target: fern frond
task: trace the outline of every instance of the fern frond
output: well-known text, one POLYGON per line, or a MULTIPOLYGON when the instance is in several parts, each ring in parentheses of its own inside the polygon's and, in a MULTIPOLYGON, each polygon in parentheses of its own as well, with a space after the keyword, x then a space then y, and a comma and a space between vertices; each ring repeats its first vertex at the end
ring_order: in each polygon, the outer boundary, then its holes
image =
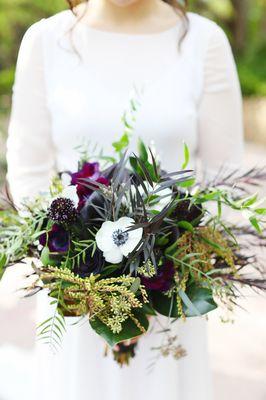
POLYGON ((58 289, 57 298, 50 303, 55 307, 53 316, 47 319, 41 323, 37 326, 37 335, 38 339, 44 343, 49 345, 50 349, 54 352, 58 351, 58 347, 61 347, 63 336, 66 331, 65 320, 64 316, 59 311, 58 307, 60 303, 61 295, 61 289, 62 281, 58 289))

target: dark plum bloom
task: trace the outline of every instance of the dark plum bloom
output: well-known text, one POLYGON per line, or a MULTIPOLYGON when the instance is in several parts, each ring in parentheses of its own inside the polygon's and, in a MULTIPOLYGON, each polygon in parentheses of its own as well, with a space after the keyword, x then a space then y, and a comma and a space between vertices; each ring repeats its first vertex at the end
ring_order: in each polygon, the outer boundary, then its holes
POLYGON ((183 220, 188 222, 192 222, 197 219, 201 217, 203 214, 202 206, 200 205, 193 205, 189 199, 186 199, 179 202, 178 203, 172 215, 178 219, 179 221, 183 220))
POLYGON ((40 236, 39 241, 42 246, 46 246, 47 245, 50 251, 51 252, 62 253, 68 251, 70 244, 70 240, 69 233, 61 226, 57 224, 54 224, 51 230, 47 233, 45 233, 40 236))
POLYGON ((92 274, 96 274, 100 273, 104 264, 104 261, 102 253, 97 248, 93 255, 92 257, 91 252, 91 251, 87 252, 87 253, 84 260, 82 260, 74 266, 74 273, 79 276, 83 278, 88 277, 92 274))
MULTIPOLYGON (((87 185, 85 179, 87 178, 91 181, 102 184, 107 186, 109 185, 109 181, 105 176, 101 175, 99 168, 99 163, 97 162, 93 163, 85 162, 82 167, 78 172, 71 174, 71 184, 77 186, 77 192, 79 199, 78 209, 80 210, 84 205, 86 201, 94 191, 93 188, 94 185, 90 182, 88 182, 89 188, 87 185)), ((94 188, 97 189, 97 183, 94 188)))
POLYGON ((166 291, 170 289, 173 279, 175 273, 174 264, 170 261, 166 261, 163 265, 158 268, 157 275, 151 278, 143 277, 141 277, 141 281, 143 285, 144 285, 146 289, 151 290, 166 291))
POLYGON ((87 162, 85 162, 82 167, 78 172, 74 173, 71 174, 71 183, 72 185, 76 185, 80 183, 80 181, 78 180, 85 178, 89 178, 92 180, 96 180, 100 177, 99 164, 98 162, 93 163, 87 162))
POLYGON ((77 217, 77 214, 74 203, 71 199, 59 197, 52 202, 48 210, 48 217, 55 222, 59 224, 69 224, 74 223, 77 217))

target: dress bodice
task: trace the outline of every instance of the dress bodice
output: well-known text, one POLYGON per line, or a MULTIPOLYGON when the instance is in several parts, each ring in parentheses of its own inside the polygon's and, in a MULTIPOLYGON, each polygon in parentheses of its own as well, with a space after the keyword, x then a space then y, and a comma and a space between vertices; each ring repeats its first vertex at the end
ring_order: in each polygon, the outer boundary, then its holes
POLYGON ((183 162, 183 140, 189 146, 193 162, 197 152, 206 168, 220 167, 220 163, 233 161, 241 151, 242 132, 241 109, 241 96, 234 61, 229 43, 223 31, 214 22, 193 13, 188 14, 189 29, 179 49, 178 45, 183 26, 181 19, 176 25, 162 32, 147 34, 129 34, 108 32, 92 28, 81 21, 76 23, 75 16, 68 10, 37 22, 29 28, 24 37, 19 51, 13 97, 13 105, 9 130, 8 151, 9 179, 14 196, 20 198, 44 189, 49 183, 49 178, 53 170, 75 169, 79 155, 76 147, 89 142, 93 156, 101 148, 110 155, 112 142, 120 137, 123 131, 122 116, 128 110, 132 98, 140 103, 135 118, 132 140, 133 149, 139 136, 148 144, 153 141, 165 169, 177 170, 183 162), (98 143, 98 150, 93 147, 98 143), (233 150, 237 145, 238 151, 233 150))

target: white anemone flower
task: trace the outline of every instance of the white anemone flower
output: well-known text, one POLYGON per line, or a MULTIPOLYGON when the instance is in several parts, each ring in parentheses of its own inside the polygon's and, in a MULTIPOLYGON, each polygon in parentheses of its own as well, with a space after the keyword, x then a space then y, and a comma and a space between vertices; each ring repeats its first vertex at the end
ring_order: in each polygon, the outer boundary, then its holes
POLYGON ((129 228, 136 223, 132 218, 126 217, 122 217, 115 222, 109 221, 104 222, 99 230, 96 235, 96 243, 98 247, 103 253, 105 260, 113 264, 121 263, 123 256, 127 257, 139 243, 141 239, 143 234, 143 228, 138 228, 134 230, 128 231, 128 227, 129 228))

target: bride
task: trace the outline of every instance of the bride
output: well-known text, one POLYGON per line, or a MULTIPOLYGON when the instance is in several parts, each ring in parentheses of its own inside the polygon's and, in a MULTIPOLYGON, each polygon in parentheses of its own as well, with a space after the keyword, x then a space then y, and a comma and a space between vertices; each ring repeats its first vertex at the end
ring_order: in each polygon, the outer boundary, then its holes
MULTIPOLYGON (((186 12, 177 0, 91 0, 78 5, 68 1, 71 9, 39 21, 28 29, 22 41, 18 58, 7 149, 8 179, 15 203, 19 204, 22 199, 47 190, 51 176, 56 171, 75 169, 77 161, 77 146, 86 140, 98 144, 108 151, 111 143, 122 133, 121 117, 134 93, 138 92, 140 106, 137 112, 133 138, 140 136, 147 142, 154 141, 165 169, 177 170, 182 163, 182 141, 187 142, 193 157, 193 165, 199 159, 205 173, 209 174, 224 166, 240 163, 243 139, 241 94, 235 64, 229 43, 222 29, 213 22, 196 14, 186 12)), ((188 355, 179 361, 161 357, 148 374, 147 367, 150 362, 150 347, 156 346, 156 328, 140 341, 138 354, 129 367, 119 368, 110 357, 103 358, 104 347, 101 338, 90 330, 88 324, 70 327, 65 337, 62 348, 55 356, 44 346, 36 346, 37 399, 84 400, 143 400, 147 398, 154 400, 212 400, 207 347, 206 320, 197 318, 175 324, 179 340, 188 355)), ((41 321, 49 311, 48 300, 44 293, 39 296, 37 315, 41 321)))

